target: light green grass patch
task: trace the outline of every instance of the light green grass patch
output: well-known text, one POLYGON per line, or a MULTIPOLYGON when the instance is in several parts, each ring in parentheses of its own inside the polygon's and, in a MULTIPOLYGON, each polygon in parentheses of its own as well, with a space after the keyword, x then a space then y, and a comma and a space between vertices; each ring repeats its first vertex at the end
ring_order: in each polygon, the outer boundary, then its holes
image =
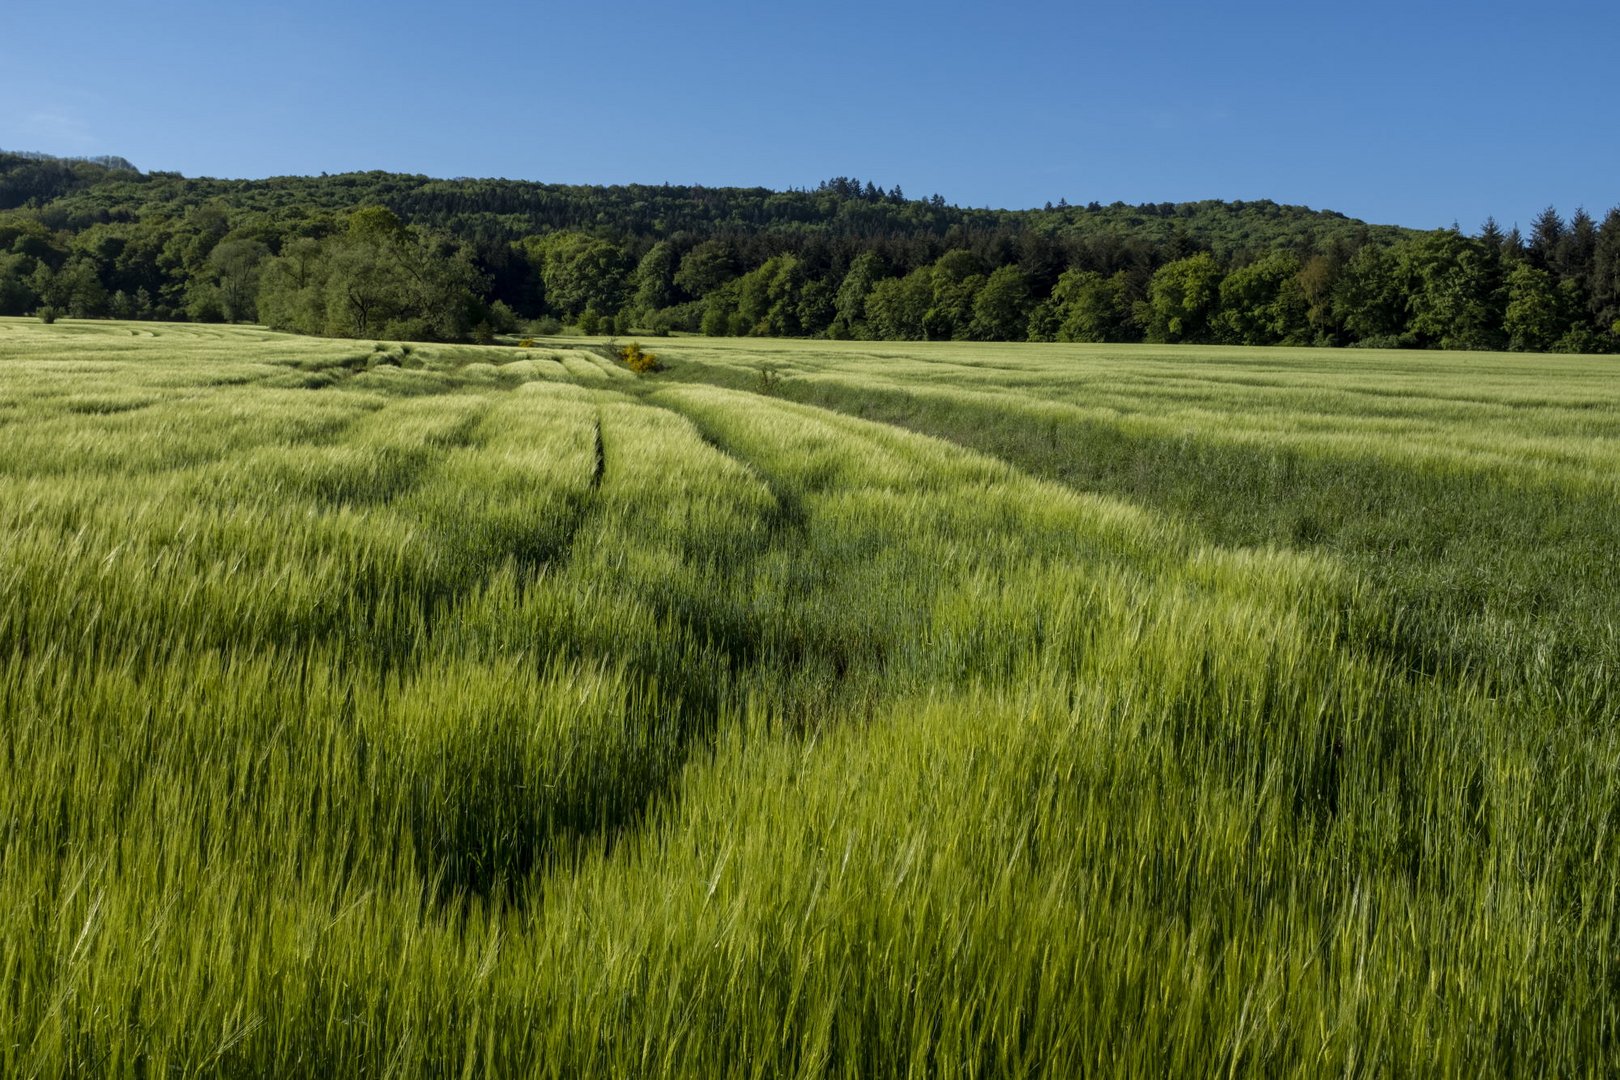
POLYGON ((0 986, 0 1075, 266 1075, 1604 1075, 1617 1059, 1620 664, 1620 381, 1613 360, 1422 353, 670 339, 663 373, 637 377, 576 341, 532 350, 319 341, 248 328, 0 319, 0 986))

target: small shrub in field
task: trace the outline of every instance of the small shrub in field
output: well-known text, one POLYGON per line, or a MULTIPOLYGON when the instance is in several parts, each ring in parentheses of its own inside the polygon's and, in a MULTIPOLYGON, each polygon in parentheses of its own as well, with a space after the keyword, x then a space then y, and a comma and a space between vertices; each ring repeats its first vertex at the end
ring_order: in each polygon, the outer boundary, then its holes
POLYGON ((518 347, 524 349, 529 349, 535 347, 535 339, 532 337, 525 337, 519 342, 518 347))
POLYGON ((57 308, 51 305, 42 305, 37 312, 38 317, 42 323, 48 324, 52 324, 56 321, 60 314, 57 308))
POLYGON ((500 300, 496 300, 490 306, 487 319, 496 333, 507 334, 517 331, 519 324, 518 317, 508 304, 500 300))
POLYGON ((660 369, 656 353, 644 351, 637 342, 632 342, 620 349, 620 356, 624 363, 633 371, 638 374, 643 374, 660 369))

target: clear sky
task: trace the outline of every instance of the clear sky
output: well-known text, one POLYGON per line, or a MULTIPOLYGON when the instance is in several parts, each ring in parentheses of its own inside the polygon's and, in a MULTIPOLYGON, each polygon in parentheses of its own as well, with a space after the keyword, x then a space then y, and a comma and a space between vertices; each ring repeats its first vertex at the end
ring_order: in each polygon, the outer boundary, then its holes
POLYGON ((563 182, 807 186, 840 174, 972 206, 1264 198, 1337 210, 1380 223, 1475 230, 1487 215, 1526 227, 1543 206, 1601 214, 1620 201, 1620 4, 1609 2, 1200 2, 819 2, 787 5, 717 0, 579 3, 307 2, 4 0, 0 12, 0 147, 71 155, 122 154, 140 167, 202 176, 249 177, 372 169, 563 182))

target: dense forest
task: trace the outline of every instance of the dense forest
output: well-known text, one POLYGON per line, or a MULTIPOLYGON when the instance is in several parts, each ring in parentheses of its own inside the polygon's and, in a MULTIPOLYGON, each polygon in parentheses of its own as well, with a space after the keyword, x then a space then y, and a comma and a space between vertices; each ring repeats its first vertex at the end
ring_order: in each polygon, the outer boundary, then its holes
POLYGON ((1620 352, 1620 207, 1598 220, 1579 208, 1567 219, 1551 206, 1535 218, 1528 237, 1488 221, 1472 236, 1457 228, 1425 232, 1362 223, 1341 214, 1267 202, 1054 205, 1021 211, 964 208, 841 176, 808 190, 674 186, 580 186, 371 173, 245 181, 186 178, 174 172, 141 172, 123 158, 70 159, 0 151, 0 314, 266 323, 290 331, 367 338, 458 340, 576 325, 587 331, 844 338, 1234 343, 1593 352, 1620 352))

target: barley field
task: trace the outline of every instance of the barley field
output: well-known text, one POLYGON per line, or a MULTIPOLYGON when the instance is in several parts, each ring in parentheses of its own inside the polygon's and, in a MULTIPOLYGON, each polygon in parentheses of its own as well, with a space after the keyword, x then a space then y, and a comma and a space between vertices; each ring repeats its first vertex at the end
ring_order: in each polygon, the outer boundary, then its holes
POLYGON ((487 348, 325 341, 242 328, 0 320, 0 1074, 9 1077, 1605 1076, 1620 1070, 1620 361, 1598 358, 1344 351, 675 339, 655 345, 667 370, 638 378, 581 339, 487 348))

